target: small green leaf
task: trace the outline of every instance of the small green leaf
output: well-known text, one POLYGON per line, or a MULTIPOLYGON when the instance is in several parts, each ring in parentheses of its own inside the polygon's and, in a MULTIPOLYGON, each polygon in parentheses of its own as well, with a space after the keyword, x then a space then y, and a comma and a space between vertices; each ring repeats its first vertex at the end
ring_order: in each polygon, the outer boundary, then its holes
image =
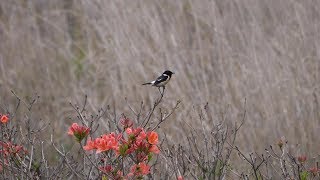
POLYGON ((308 178, 308 172, 306 171, 304 171, 300 173, 300 176, 301 180, 307 180, 308 178))
POLYGON ((105 175, 103 175, 102 178, 102 180, 108 180, 108 177, 105 175))
POLYGON ((124 144, 120 146, 119 149, 120 155, 124 157, 126 154, 127 149, 128 151, 128 145, 126 144, 124 144))
POLYGON ((152 158, 152 153, 149 153, 148 156, 148 162, 150 162, 152 158))

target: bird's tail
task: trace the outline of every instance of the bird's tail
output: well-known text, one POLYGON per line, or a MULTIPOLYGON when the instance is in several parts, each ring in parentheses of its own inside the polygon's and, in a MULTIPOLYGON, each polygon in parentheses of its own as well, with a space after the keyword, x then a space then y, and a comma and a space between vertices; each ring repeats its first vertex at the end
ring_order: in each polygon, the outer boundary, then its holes
POLYGON ((153 83, 149 82, 147 83, 141 84, 144 85, 149 85, 153 83))

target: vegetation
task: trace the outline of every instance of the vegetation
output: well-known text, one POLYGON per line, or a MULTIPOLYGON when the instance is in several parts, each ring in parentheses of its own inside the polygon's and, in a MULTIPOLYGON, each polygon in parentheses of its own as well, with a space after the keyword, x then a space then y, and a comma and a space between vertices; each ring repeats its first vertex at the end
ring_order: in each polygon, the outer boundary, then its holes
POLYGON ((0 4, 0 87, 1 141, 0 145, 1 179, 107 179, 112 179, 114 170, 120 170, 124 178, 176 179, 319 179, 319 95, 319 78, 320 66, 319 57, 320 1, 304 0, 278 1, 272 0, 242 1, 218 0, 197 2, 180 0, 172 1, 136 1, 60 0, 50 1, 36 0, 22 1, 2 0, 0 4), (132 149, 131 153, 126 154, 130 146, 136 143, 121 123, 125 119, 132 121, 132 130, 139 129, 147 134, 152 132, 158 135, 157 150, 147 139, 143 139, 145 154, 148 158, 138 162, 137 149, 132 149), (166 68, 175 72, 162 97, 155 88, 140 86, 161 74, 166 68), (85 150, 90 141, 112 133, 120 135, 112 148, 85 150), (144 169, 144 174, 135 170, 144 169))

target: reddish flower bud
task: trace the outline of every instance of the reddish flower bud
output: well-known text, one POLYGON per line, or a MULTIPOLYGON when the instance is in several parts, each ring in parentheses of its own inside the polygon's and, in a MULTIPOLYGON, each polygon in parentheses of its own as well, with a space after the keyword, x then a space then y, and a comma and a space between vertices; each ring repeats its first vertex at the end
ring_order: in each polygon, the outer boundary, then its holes
POLYGON ((100 170, 106 173, 110 173, 113 169, 111 165, 107 165, 103 167, 98 168, 100 169, 100 170))
POLYGON ((320 171, 320 169, 317 167, 313 167, 309 169, 309 172, 313 174, 314 176, 318 175, 318 174, 320 171))
POLYGON ((125 117, 121 119, 120 118, 120 123, 124 128, 125 129, 129 128, 133 126, 133 121, 125 117))
POLYGON ((284 144, 282 139, 281 139, 277 142, 277 146, 278 145, 281 150, 283 146, 283 144, 284 144))
POLYGON ((307 156, 303 155, 297 157, 298 161, 302 164, 307 160, 307 156))
POLYGON ((0 121, 3 123, 7 123, 9 119, 7 115, 1 115, 0 121))

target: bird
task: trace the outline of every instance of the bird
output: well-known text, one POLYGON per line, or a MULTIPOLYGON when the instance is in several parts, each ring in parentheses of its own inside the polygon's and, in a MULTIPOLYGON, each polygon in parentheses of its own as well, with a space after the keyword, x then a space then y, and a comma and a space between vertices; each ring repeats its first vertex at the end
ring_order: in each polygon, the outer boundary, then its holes
POLYGON ((151 85, 157 87, 158 87, 158 88, 160 92, 162 95, 163 94, 165 87, 165 85, 169 82, 171 78, 174 73, 172 71, 168 70, 167 70, 163 72, 161 76, 159 76, 156 80, 142 84, 143 85, 151 85), (163 88, 163 92, 161 93, 160 88, 161 87, 163 88))

